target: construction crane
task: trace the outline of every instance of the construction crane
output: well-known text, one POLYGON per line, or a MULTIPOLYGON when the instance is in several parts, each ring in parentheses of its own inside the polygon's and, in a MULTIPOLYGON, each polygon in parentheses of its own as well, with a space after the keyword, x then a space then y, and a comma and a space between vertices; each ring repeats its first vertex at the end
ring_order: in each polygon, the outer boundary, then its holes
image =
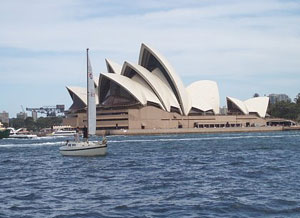
POLYGON ((22 112, 25 113, 25 111, 23 107, 23 105, 21 105, 22 112))
POLYGON ((17 116, 17 117, 25 120, 27 118, 27 114, 25 112, 23 105, 21 105, 22 112, 18 113, 17 116))
POLYGON ((57 105, 55 106, 45 106, 37 108, 26 108, 26 111, 34 111, 38 113, 45 114, 46 114, 47 117, 54 117, 58 114, 62 115, 64 112, 64 110, 65 106, 63 105, 57 105))

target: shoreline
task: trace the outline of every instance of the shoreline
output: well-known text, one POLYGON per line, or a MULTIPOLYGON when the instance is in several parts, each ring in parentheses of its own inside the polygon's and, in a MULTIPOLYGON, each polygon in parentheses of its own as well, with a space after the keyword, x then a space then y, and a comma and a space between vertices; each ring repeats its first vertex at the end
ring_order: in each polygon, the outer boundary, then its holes
POLYGON ((102 134, 109 135, 147 135, 168 134, 186 134, 197 133, 201 134, 214 133, 229 133, 250 132, 260 132, 281 131, 285 131, 300 130, 300 126, 293 127, 273 126, 269 126, 265 127, 239 127, 217 128, 190 128, 168 129, 137 129, 131 130, 127 129, 111 130, 103 130, 97 131, 97 135, 104 135, 102 134))

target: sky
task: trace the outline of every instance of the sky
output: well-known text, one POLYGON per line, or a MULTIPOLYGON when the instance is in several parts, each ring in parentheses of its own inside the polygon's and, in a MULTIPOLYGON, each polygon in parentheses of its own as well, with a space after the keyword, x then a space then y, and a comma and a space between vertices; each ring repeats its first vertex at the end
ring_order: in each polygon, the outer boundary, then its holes
POLYGON ((10 117, 16 117, 16 113, 22 111, 21 107, 37 107, 64 104, 68 109, 73 103, 65 86, 86 86, 86 48, 90 48, 90 58, 95 77, 106 70, 105 57, 122 65, 125 61, 137 63, 141 43, 145 43, 161 52, 174 67, 185 86, 199 80, 212 80, 218 83, 221 107, 226 104, 226 96, 234 97, 244 101, 257 93, 262 96, 274 93, 284 93, 293 99, 300 93, 300 0, 173 0, 125 0, 28 0, 24 1, 14 0, 0 0, 0 111, 8 111, 10 117))

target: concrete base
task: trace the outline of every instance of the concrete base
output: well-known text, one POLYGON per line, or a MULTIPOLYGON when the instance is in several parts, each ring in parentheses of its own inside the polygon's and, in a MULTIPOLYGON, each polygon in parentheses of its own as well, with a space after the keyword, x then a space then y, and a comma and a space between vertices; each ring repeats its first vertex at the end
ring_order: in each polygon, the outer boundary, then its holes
POLYGON ((200 133, 224 133, 245 132, 260 132, 279 131, 283 131, 283 127, 281 126, 276 126, 272 127, 239 127, 217 128, 191 128, 169 129, 140 129, 130 130, 126 129, 122 130, 110 130, 102 131, 104 130, 97 131, 97 135, 104 135, 102 134, 109 135, 143 135, 164 134, 179 134, 200 133))

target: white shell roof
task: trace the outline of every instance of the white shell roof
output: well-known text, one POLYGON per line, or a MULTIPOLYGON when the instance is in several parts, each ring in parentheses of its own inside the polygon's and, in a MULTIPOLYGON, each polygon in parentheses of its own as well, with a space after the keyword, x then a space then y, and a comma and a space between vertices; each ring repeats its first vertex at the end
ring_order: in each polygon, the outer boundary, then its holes
POLYGON ((170 79, 173 84, 174 88, 175 87, 178 98, 178 101, 184 114, 186 115, 189 113, 191 106, 191 102, 189 98, 185 88, 181 80, 173 68, 169 63, 166 58, 157 51, 142 43, 140 51, 139 61, 139 65, 142 65, 143 56, 144 54, 144 50, 146 50, 155 57, 157 61, 161 64, 167 73, 169 75, 167 75, 170 79))
POLYGON ((98 84, 99 80, 99 77, 95 76, 93 78, 95 86, 95 97, 96 103, 97 105, 99 101, 98 94, 98 86, 99 82, 98 84))
POLYGON ((213 110, 215 114, 219 114, 219 105, 220 103, 218 87, 216 82, 207 80, 201 80, 203 81, 198 81, 191 84, 187 87, 187 91, 192 102, 192 107, 199 109, 203 111, 213 110))
POLYGON ((103 76, 110 80, 111 80, 118 84, 125 89, 143 105, 146 105, 148 101, 151 102, 157 103, 162 108, 163 108, 162 104, 154 93, 146 87, 135 81, 129 78, 122 75, 109 73, 103 73, 99 76, 101 77, 103 76))
POLYGON ((256 112, 261 117, 265 117, 266 115, 267 110, 269 101, 269 97, 254 97, 256 98, 251 98, 245 101, 244 102, 247 107, 249 112, 256 112))
POLYGON ((69 91, 70 92, 74 94, 86 105, 87 105, 87 89, 82 87, 81 87, 68 86, 66 87, 69 91))
POLYGON ((114 62, 108 59, 105 59, 107 68, 107 71, 110 73, 121 74, 122 66, 117 63, 114 62))
POLYGON ((231 97, 226 97, 228 102, 228 100, 230 101, 234 104, 246 115, 250 114, 249 113, 249 112, 246 105, 241 100, 231 97))
POLYGON ((178 108, 180 111, 180 107, 176 98, 170 87, 165 84, 161 79, 154 74, 149 71, 145 68, 137 64, 133 64, 128 62, 125 62, 123 66, 122 72, 121 74, 127 77, 126 72, 126 68, 128 67, 132 69, 142 78, 143 78, 146 82, 151 88, 161 102, 164 107, 166 111, 170 112, 171 110, 171 106, 174 107, 178 108))
POLYGON ((248 114, 251 112, 257 113, 260 117, 264 118, 266 115, 267 110, 269 101, 269 97, 259 97, 251 98, 243 102, 237 99, 231 97, 227 97, 227 100, 229 100, 234 103, 237 107, 239 107, 244 114, 248 114))
MULTIPOLYGON (((76 95, 86 106, 87 104, 87 89, 82 87, 69 86, 65 87, 72 93, 76 95)), ((98 93, 96 91, 95 96, 95 100, 96 104, 100 104, 99 103, 98 93)))
POLYGON ((95 84, 95 88, 99 87, 98 86, 99 77, 95 76, 93 78, 95 84))
MULTIPOLYGON (((96 92, 96 104, 99 104, 100 89, 106 93, 108 86, 102 82, 102 78, 105 78, 118 84, 126 90, 143 105, 147 105, 147 102, 152 102, 157 104, 163 109, 169 112, 174 108, 177 108, 180 114, 188 115, 192 107, 204 111, 213 110, 215 114, 219 114, 219 96, 218 87, 216 83, 212 81, 198 81, 185 88, 180 78, 165 57, 156 50, 142 43, 139 58, 139 64, 133 64, 126 61, 122 66, 108 59, 105 59, 108 73, 101 73, 100 78, 94 77, 96 92), (131 72, 130 75, 124 75, 128 72, 131 72)), ((79 87, 67 87, 70 93, 73 93, 86 104, 86 89, 79 87)), ((247 107, 244 103, 236 99, 228 97, 231 101, 239 107, 243 113, 248 114, 247 107)), ((250 100, 248 107, 256 109, 254 104, 253 106, 250 100)), ((260 114, 264 114, 264 111, 260 109, 260 114)))

